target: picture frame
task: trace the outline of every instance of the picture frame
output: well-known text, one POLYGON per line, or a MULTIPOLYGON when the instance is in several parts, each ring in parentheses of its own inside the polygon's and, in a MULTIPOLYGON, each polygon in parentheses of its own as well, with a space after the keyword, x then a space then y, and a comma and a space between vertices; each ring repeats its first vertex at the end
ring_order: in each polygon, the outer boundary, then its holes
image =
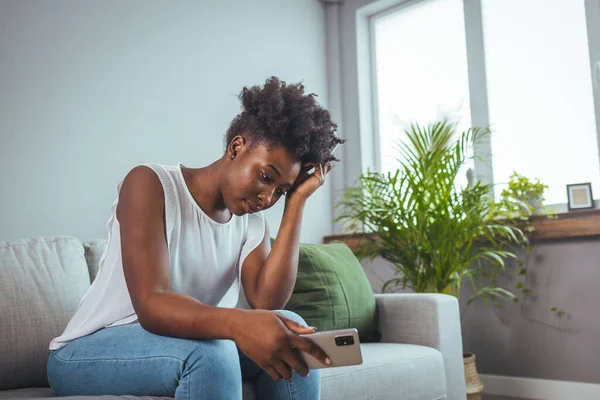
POLYGON ((578 183, 576 184, 567 184, 567 189, 568 207, 569 211, 574 210, 590 209, 594 208, 594 203, 592 191, 591 183, 578 183))

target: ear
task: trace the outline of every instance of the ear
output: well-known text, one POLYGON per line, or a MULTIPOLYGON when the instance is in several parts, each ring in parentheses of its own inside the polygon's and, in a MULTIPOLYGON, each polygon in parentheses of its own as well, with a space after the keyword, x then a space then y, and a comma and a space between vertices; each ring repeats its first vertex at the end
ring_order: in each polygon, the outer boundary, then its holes
POLYGON ((232 159, 234 159, 246 146, 246 140, 243 136, 239 135, 233 138, 229 144, 227 150, 227 156, 232 159))

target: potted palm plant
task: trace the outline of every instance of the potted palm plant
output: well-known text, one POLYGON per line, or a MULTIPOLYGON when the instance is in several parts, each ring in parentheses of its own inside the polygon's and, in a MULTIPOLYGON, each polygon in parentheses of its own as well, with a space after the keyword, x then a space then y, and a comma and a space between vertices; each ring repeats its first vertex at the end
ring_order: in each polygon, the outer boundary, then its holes
MULTIPOLYGON (((337 220, 345 222, 347 227, 357 232, 372 232, 357 250, 357 256, 362 259, 381 256, 394 266, 396 275, 382 286, 382 293, 397 285, 415 292, 433 292, 459 296, 463 284, 468 281, 473 287, 473 296, 467 300, 467 305, 479 298, 484 301, 516 298, 509 289, 496 286, 495 279, 489 280, 489 266, 500 272, 505 270, 505 259, 517 257, 515 247, 527 244, 526 228, 529 212, 528 208, 509 204, 511 197, 499 203, 494 198, 492 185, 472 180, 467 184, 460 184, 471 157, 471 148, 491 132, 486 129, 471 129, 458 133, 454 124, 443 121, 427 126, 412 125, 405 133, 405 140, 399 144, 398 170, 386 173, 367 171, 345 193, 343 200, 337 205, 341 210, 337 220)), ((473 368, 474 355, 464 354, 467 376, 473 368)), ((470 392, 480 394, 483 388, 476 376, 470 392)))

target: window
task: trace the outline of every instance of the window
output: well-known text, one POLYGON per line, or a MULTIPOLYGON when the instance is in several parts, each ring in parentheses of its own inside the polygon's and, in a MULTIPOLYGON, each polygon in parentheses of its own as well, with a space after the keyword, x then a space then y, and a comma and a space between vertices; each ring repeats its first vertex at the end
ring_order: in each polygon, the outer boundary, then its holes
POLYGON ((425 0, 413 2, 372 18, 377 124, 378 129, 380 168, 384 171, 394 169, 394 146, 409 122, 428 123, 441 117, 448 117, 459 121, 459 130, 477 124, 471 121, 483 121, 492 128, 490 172, 477 175, 487 176, 501 189, 513 170, 532 178, 538 177, 550 187, 546 195, 547 204, 566 204, 566 184, 592 181, 594 194, 600 193, 600 171, 598 135, 591 70, 585 5, 585 1, 537 0, 487 0, 473 1, 453 0, 425 0), (469 88, 469 73, 484 76, 487 84, 469 88), (476 98, 475 106, 471 110, 469 94, 484 93, 476 98), (479 35, 474 41, 469 35, 479 35))
POLYGON ((412 123, 429 123, 445 117, 458 122, 459 126, 466 127, 470 126, 469 94, 462 0, 438 0, 419 3, 379 17, 374 25, 376 72, 376 81, 378 97, 378 114, 381 170, 386 171, 395 169, 395 161, 398 155, 396 149, 402 134, 412 123))
POLYGON ((496 134, 491 137, 494 182, 506 182, 513 169, 527 176, 539 176, 549 187, 545 200, 550 204, 567 202, 566 183, 592 182, 593 186, 600 189, 600 173, 585 12, 583 1, 537 0, 518 1, 510 0, 483 0, 482 6, 488 101, 490 124, 496 134))

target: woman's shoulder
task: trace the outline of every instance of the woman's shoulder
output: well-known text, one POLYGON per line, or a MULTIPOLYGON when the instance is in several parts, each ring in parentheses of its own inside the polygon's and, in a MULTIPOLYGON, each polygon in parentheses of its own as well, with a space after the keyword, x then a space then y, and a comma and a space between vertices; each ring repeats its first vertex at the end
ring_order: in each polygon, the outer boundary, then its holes
POLYGON ((179 172, 181 169, 180 164, 170 164, 150 163, 141 163, 143 164, 139 164, 134 168, 141 168, 139 167, 151 169, 157 173, 161 171, 174 173, 172 172, 179 172))

